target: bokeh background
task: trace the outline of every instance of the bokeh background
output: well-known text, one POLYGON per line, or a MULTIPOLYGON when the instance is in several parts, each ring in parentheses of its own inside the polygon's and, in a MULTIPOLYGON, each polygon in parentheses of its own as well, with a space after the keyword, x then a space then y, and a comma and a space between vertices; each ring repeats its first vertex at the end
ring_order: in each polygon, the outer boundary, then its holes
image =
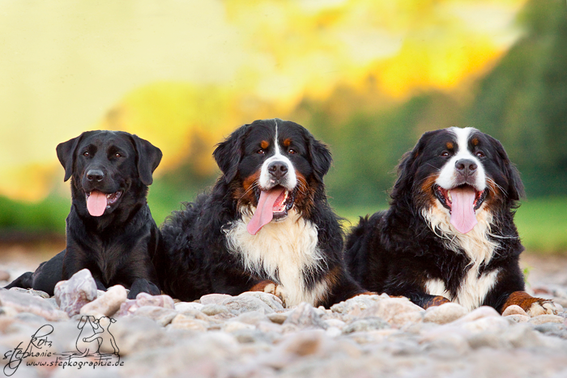
POLYGON ((528 196, 518 211, 517 220, 523 241, 530 252, 563 253, 567 251, 567 14, 566 0, 209 0, 126 0, 74 1, 3 0, 0 4, 0 252, 8 253, 16 245, 50 253, 64 245, 65 220, 70 204, 69 188, 55 154, 55 145, 92 129, 124 130, 139 135, 161 148, 165 155, 150 189, 149 202, 158 225, 173 210, 213 183, 219 172, 211 156, 214 146, 237 127, 257 119, 278 117, 300 122, 331 147, 335 163, 326 179, 331 203, 338 213, 355 223, 357 217, 387 207, 388 191, 395 179, 395 167, 404 152, 410 150, 424 131, 452 126, 472 126, 499 138, 522 173, 528 196))

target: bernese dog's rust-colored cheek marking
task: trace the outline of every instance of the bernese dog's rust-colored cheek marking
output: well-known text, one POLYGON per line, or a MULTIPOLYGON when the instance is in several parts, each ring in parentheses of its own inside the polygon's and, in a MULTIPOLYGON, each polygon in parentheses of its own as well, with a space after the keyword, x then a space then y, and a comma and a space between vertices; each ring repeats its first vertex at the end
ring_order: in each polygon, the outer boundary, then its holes
POLYGON ((542 303, 547 301, 541 298, 533 297, 527 293, 523 291, 516 291, 511 293, 507 300, 504 304, 500 310, 500 314, 508 307, 512 305, 516 305, 520 306, 523 310, 527 312, 534 303, 542 303))
POLYGON ((316 187, 316 183, 308 183, 308 182, 304 175, 297 171, 296 172, 296 176, 298 181, 297 188, 294 202, 297 209, 305 216, 309 216, 311 212, 314 205, 314 199, 316 187))
POLYGON ((291 145, 291 140, 290 138, 286 138, 283 142, 283 146, 288 147, 291 145))
POLYGON ((449 150, 453 150, 454 148, 454 146, 452 142, 447 142, 446 144, 446 148, 449 150))
POLYGON ((263 280, 251 287, 248 291, 258 291, 263 292, 266 286, 270 285, 271 284, 276 285, 276 283, 270 280, 263 280))
POLYGON ((245 178, 242 182, 242 184, 237 187, 234 191, 233 198, 237 201, 239 205, 244 205, 251 204, 255 205, 255 197, 253 187, 256 183, 259 178, 260 172, 258 171, 253 174, 245 178))
POLYGON ((487 184, 489 191, 489 193, 486 198, 484 204, 484 209, 494 214, 501 205, 504 200, 504 194, 496 183, 492 180, 487 180, 487 184))
POLYGON ((264 140, 262 140, 260 144, 260 147, 263 149, 267 149, 269 147, 270 143, 268 141, 264 140))
POLYGON ((423 308, 426 309, 430 307, 437 306, 439 306, 446 303, 450 303, 450 300, 442 296, 436 296, 427 301, 423 304, 423 308))
POLYGON ((431 175, 425 179, 422 183, 420 187, 421 191, 418 195, 420 201, 425 205, 433 205, 436 199, 433 192, 433 187, 438 177, 437 175, 431 175))

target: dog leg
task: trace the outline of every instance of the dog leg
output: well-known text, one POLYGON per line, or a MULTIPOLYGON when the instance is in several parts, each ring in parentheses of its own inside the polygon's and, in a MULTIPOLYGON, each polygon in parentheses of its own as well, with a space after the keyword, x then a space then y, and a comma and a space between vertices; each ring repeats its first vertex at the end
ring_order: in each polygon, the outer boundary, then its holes
POLYGON ((128 299, 135 299, 138 294, 142 292, 148 293, 151 295, 160 295, 161 291, 158 286, 151 282, 145 279, 141 278, 136 278, 132 284, 128 295, 128 299))
POLYGON ((278 285, 273 282, 274 281, 268 280, 262 280, 251 287, 248 291, 260 291, 264 292, 267 285, 278 285))
POLYGON ((526 311, 528 315, 532 317, 545 314, 557 314, 564 311, 563 310, 562 306, 553 302, 553 301, 546 299, 534 297, 523 291, 516 291, 511 293, 501 309, 501 314, 508 306, 517 305, 526 311))
POLYGON ((9 284, 3 288, 8 289, 15 287, 28 289, 33 287, 33 272, 26 272, 17 278, 9 284))

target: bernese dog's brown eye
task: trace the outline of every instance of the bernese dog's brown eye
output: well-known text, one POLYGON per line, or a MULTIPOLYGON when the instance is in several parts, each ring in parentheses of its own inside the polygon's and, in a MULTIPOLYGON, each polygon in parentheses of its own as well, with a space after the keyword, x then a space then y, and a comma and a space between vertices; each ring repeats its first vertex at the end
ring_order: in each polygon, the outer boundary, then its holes
POLYGON ((265 154, 265 150, 263 149, 259 149, 257 152, 257 154, 261 154, 261 155, 265 154))
POLYGON ((450 156, 450 153, 447 151, 443 151, 441 154, 442 157, 446 157, 450 156))
POLYGON ((485 157, 485 155, 482 151, 478 151, 474 154, 479 158, 481 158, 485 157))
POLYGON ((288 151, 289 154, 294 154, 297 152, 293 149, 291 147, 288 151))

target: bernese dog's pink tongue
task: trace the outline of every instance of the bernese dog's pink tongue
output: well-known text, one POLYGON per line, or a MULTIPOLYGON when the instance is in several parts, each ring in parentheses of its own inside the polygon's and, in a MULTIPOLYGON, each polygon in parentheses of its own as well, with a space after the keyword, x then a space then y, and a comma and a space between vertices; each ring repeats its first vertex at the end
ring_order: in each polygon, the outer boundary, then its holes
POLYGON ((273 218, 273 207, 278 197, 283 194, 284 190, 283 188, 279 188, 268 191, 261 191, 260 197, 259 199, 257 208, 252 218, 247 225, 247 229, 250 234, 255 235, 262 227, 270 222, 273 218))
POLYGON ((107 199, 106 194, 98 191, 92 191, 90 195, 87 199, 87 208, 91 216, 97 217, 103 215, 105 210, 107 206, 107 199))
POLYGON ((472 230, 477 223, 477 220, 475 215, 474 204, 476 194, 474 189, 470 187, 463 188, 457 188, 450 190, 452 201, 451 214, 450 223, 460 232, 464 234, 472 230))

